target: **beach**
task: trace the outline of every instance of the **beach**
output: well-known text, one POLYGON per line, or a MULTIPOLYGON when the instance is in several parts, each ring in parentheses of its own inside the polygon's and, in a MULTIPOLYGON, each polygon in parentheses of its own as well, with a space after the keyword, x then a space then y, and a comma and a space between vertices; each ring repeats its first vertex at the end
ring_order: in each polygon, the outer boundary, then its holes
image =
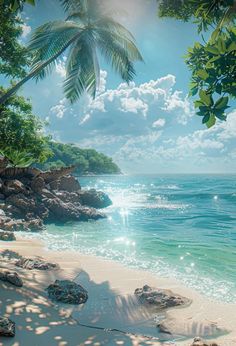
POLYGON ((17 237, 16 242, 1 242, 1 267, 14 270, 22 277, 24 284, 22 288, 17 288, 4 282, 0 282, 1 297, 0 302, 1 315, 8 317, 16 323, 16 334, 14 338, 1 338, 0 346, 9 346, 48 345, 52 346, 103 345, 174 345, 189 346, 195 336, 207 337, 211 340, 215 340, 219 345, 230 346, 236 345, 236 327, 235 318, 236 304, 220 303, 202 296, 193 290, 182 285, 177 281, 155 276, 146 271, 130 269, 116 262, 82 254, 71 251, 49 251, 44 243, 38 240, 17 237), (192 300, 192 304, 188 307, 170 309, 160 314, 159 318, 165 318, 174 336, 158 334, 153 311, 137 305, 134 300, 134 290, 146 284, 155 287, 169 289, 192 300), (57 279, 69 279, 81 284, 88 292, 88 301, 83 305, 78 306, 55 303, 48 299, 45 288, 57 279), (30 258, 39 256, 45 260, 59 264, 60 270, 49 271, 29 270, 16 267, 9 259, 14 258, 19 258, 19 255, 30 258), (219 327, 221 335, 217 335, 219 327), (117 331, 107 331, 113 328, 117 331))

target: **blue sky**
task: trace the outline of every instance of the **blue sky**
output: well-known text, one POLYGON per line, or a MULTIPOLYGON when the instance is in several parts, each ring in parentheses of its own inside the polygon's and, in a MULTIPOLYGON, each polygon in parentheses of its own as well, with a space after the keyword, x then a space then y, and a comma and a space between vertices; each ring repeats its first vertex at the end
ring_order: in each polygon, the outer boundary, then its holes
MULTIPOLYGON (((49 122, 47 129, 55 139, 65 142, 73 142, 81 146, 94 148, 112 156, 125 173, 223 173, 236 172, 236 150, 235 146, 236 122, 236 111, 231 107, 227 123, 219 123, 211 129, 207 130, 201 123, 201 119, 194 115, 192 100, 187 98, 189 78, 190 74, 185 65, 183 57, 189 47, 195 40, 199 40, 196 28, 193 24, 157 18, 157 6, 155 0, 120 0, 119 5, 127 11, 127 16, 118 19, 131 30, 135 37, 145 62, 136 64, 137 75, 133 83, 128 86, 119 79, 103 61, 101 65, 101 85, 96 99, 92 100, 85 95, 80 102, 72 106, 64 99, 61 85, 65 72, 65 60, 63 56, 59 62, 53 74, 37 84, 33 81, 26 84, 22 92, 32 100, 35 113, 49 122)), ((25 26, 22 40, 26 43, 35 27, 47 21, 64 17, 57 0, 48 1, 40 0, 36 9, 27 6, 24 13, 25 26)), ((113 0, 107 0, 110 5, 113 0)))

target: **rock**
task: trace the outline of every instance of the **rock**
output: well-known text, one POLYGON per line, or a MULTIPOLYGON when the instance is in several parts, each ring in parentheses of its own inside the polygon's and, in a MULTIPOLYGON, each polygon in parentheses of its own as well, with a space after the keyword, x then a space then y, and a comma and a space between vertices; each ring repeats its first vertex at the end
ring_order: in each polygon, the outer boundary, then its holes
POLYGON ((29 221, 24 224, 26 224, 28 229, 32 232, 38 232, 44 230, 44 228, 45 228, 43 223, 41 219, 33 219, 29 220, 29 221))
POLYGON ((12 284, 13 285, 18 287, 22 287, 23 286, 23 282, 22 280, 16 272, 4 271, 0 271, 0 279, 1 281, 5 281, 12 284))
POLYGON ((12 241, 16 240, 16 238, 13 232, 9 232, 1 231, 0 229, 0 240, 5 241, 12 241))
POLYGON ((5 195, 1 193, 0 194, 0 200, 4 200, 5 199, 5 195))
POLYGON ((15 219, 6 218, 6 219, 1 222, 0 221, 0 226, 4 231, 9 232, 19 232, 17 231, 31 232, 29 231, 35 232, 43 230, 44 228, 42 221, 43 220, 37 219, 32 219, 28 221, 27 221, 20 219, 15 219))
POLYGON ((207 343, 203 341, 200 337, 196 337, 193 342, 190 346, 219 346, 218 344, 214 342, 212 343, 207 343))
POLYGON ((56 196, 64 202, 67 203, 69 202, 73 203, 77 203, 75 204, 80 205, 80 200, 78 194, 74 192, 60 191, 55 191, 56 196))
POLYGON ((27 213, 31 213, 38 217, 42 219, 44 219, 48 217, 48 210, 45 206, 44 203, 37 199, 36 196, 25 196, 24 194, 20 193, 21 194, 13 195, 9 196, 6 200, 6 204, 8 205, 12 205, 17 208, 21 211, 22 218, 24 218, 26 214, 27 213))
POLYGON ((61 191, 61 190, 64 191, 71 192, 75 192, 81 189, 81 187, 78 181, 75 177, 71 176, 62 176, 59 180, 57 189, 61 191))
POLYGON ((86 290, 80 285, 79 285, 72 281, 68 280, 56 280, 54 284, 49 285, 47 289, 45 290, 48 292, 49 298, 56 301, 65 303, 70 304, 82 304, 86 302, 88 298, 88 294, 86 290))
POLYGON ((0 336, 13 337, 15 336, 15 323, 8 318, 7 318, 0 316, 0 336))
POLYGON ((92 190, 82 191, 82 190, 78 192, 79 197, 80 201, 81 204, 84 205, 95 208, 105 208, 113 204, 112 203, 112 202, 108 196, 108 195, 100 191, 96 191, 95 189, 90 189, 92 190))
POLYGON ((40 177, 35 177, 31 182, 31 188, 34 192, 38 193, 42 193, 41 192, 45 187, 45 182, 43 178, 39 176, 40 177))
POLYGON ((52 270, 59 269, 59 267, 57 264, 44 261, 44 260, 37 258, 38 259, 29 258, 25 258, 23 257, 16 261, 15 265, 22 268, 32 270, 32 269, 43 270, 52 270))
POLYGON ((2 192, 6 197, 12 195, 12 194, 16 194, 20 193, 25 192, 25 188, 23 184, 18 180, 14 179, 15 180, 5 180, 5 181, 2 187, 2 192))
POLYGON ((142 287, 144 288, 137 288, 134 293, 138 298, 141 303, 155 306, 158 309, 165 309, 174 307, 179 306, 186 306, 190 304, 191 300, 189 299, 174 293, 170 290, 162 289, 152 288, 147 285, 146 285, 142 287))
POLYGON ((46 184, 48 184, 56 180, 59 180, 60 178, 69 174, 72 173, 75 168, 75 166, 67 166, 69 167, 64 167, 57 169, 51 170, 53 171, 40 172, 39 176, 43 178, 46 184))
POLYGON ((58 198, 53 198, 55 199, 46 199, 45 203, 50 212, 50 216, 48 217, 52 220, 55 220, 63 222, 72 221, 87 221, 91 219, 95 220, 106 217, 105 216, 105 215, 96 211, 95 209, 81 207, 78 205, 69 202, 67 203, 64 202, 58 198))

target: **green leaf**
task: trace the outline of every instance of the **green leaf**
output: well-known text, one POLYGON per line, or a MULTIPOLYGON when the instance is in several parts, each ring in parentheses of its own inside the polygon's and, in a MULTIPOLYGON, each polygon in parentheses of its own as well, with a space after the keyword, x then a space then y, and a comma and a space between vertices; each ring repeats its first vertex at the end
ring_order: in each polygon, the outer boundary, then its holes
POLYGON ((236 42, 232 42, 228 48, 227 50, 230 54, 230 52, 236 51, 236 42))
POLYGON ((200 90, 199 95, 201 100, 206 106, 211 107, 213 104, 213 100, 212 95, 208 93, 204 90, 200 90))
POLYGON ((222 97, 216 101, 214 108, 218 110, 220 109, 224 109, 227 108, 229 98, 227 97, 222 97))
POLYGON ((215 125, 216 121, 216 119, 214 115, 212 115, 214 114, 210 115, 209 119, 206 123, 206 126, 209 128, 215 125))
POLYGON ((201 69, 197 71, 196 70, 196 74, 201 78, 204 80, 206 80, 209 76, 209 75, 205 70, 201 69))
POLYGON ((224 54, 226 50, 226 45, 223 39, 224 38, 219 37, 221 38, 218 38, 217 46, 221 54, 224 54))
POLYGON ((195 108, 199 108, 200 106, 204 106, 204 103, 202 101, 198 100, 197 99, 194 103, 195 108))
POLYGON ((215 30, 214 30, 211 36, 211 40, 214 41, 217 39, 220 32, 220 29, 218 28, 215 30))
POLYGON ((211 53, 215 55, 218 55, 219 53, 219 51, 216 46, 207 46, 205 49, 206 51, 211 53))
POLYGON ((210 118, 210 114, 208 114, 204 116, 202 120, 203 125, 204 124, 208 122, 210 118))

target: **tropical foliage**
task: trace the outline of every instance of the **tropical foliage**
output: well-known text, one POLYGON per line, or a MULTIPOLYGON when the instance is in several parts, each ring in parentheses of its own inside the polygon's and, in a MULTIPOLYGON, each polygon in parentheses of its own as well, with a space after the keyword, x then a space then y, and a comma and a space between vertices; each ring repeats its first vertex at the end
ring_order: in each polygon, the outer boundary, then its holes
POLYGON ((217 119, 222 120, 226 120, 227 116, 225 112, 229 106, 229 102, 236 97, 236 29, 235 24, 236 4, 236 0, 160 0, 159 3, 159 13, 160 17, 173 17, 184 21, 193 20, 198 26, 198 32, 203 34, 206 31, 209 38, 206 42, 203 36, 203 42, 196 42, 193 47, 189 49, 186 58, 186 62, 192 73, 190 88, 190 95, 194 96, 198 94, 198 99, 194 102, 197 109, 197 115, 202 117, 202 121, 208 128, 215 124, 217 119))
POLYGON ((112 159, 92 149, 82 149, 72 144, 66 144, 51 142, 50 145, 50 150, 54 153, 43 165, 37 165, 42 169, 47 170, 53 168, 57 168, 70 165, 75 165, 76 167, 75 173, 80 174, 86 174, 90 173, 95 174, 116 174, 120 173, 119 167, 114 163, 112 159))
MULTIPOLYGON (((34 162, 43 162, 51 154, 47 144, 48 138, 42 133, 43 125, 36 116, 32 115, 32 106, 23 97, 13 96, 6 101, 4 105, 0 105, 0 154, 8 158, 9 162, 13 165, 22 167, 27 166, 34 162)), ((10 78, 22 77, 26 74, 25 69, 28 65, 29 57, 25 48, 19 43, 19 38, 22 32, 22 23, 15 13, 12 13, 11 8, 0 3, 0 35, 1 39, 0 62, 0 75, 10 78)), ((5 91, 3 87, 0 87, 0 94, 4 94, 5 91)))
POLYGON ((43 162, 52 154, 48 146, 48 139, 43 132, 43 124, 37 117, 32 114, 32 106, 22 97, 16 96, 11 98, 10 102, 2 109, 0 119, 0 154, 6 157, 13 166, 25 167, 30 165, 35 162, 43 162))
POLYGON ((33 35, 29 47, 34 56, 32 66, 31 72, 4 95, 0 99, 0 104, 3 103, 23 85, 28 80, 32 78, 38 79, 43 78, 50 73, 55 65, 58 58, 65 54, 67 55, 66 74, 66 78, 64 82, 64 91, 66 98, 73 102, 79 99, 82 93, 86 92, 94 97, 99 86, 100 76, 100 71, 98 53, 102 55, 126 83, 131 82, 135 74, 134 62, 143 59, 137 48, 133 37, 127 29, 115 20, 104 9, 100 4, 99 0, 68 0, 66 1, 61 1, 67 15, 67 19, 49 22, 39 27, 33 35))
POLYGON ((35 5, 35 0, 0 0, 0 6, 4 5, 6 7, 12 11, 15 12, 20 11, 18 10, 23 10, 23 7, 25 3, 32 5, 35 5))

